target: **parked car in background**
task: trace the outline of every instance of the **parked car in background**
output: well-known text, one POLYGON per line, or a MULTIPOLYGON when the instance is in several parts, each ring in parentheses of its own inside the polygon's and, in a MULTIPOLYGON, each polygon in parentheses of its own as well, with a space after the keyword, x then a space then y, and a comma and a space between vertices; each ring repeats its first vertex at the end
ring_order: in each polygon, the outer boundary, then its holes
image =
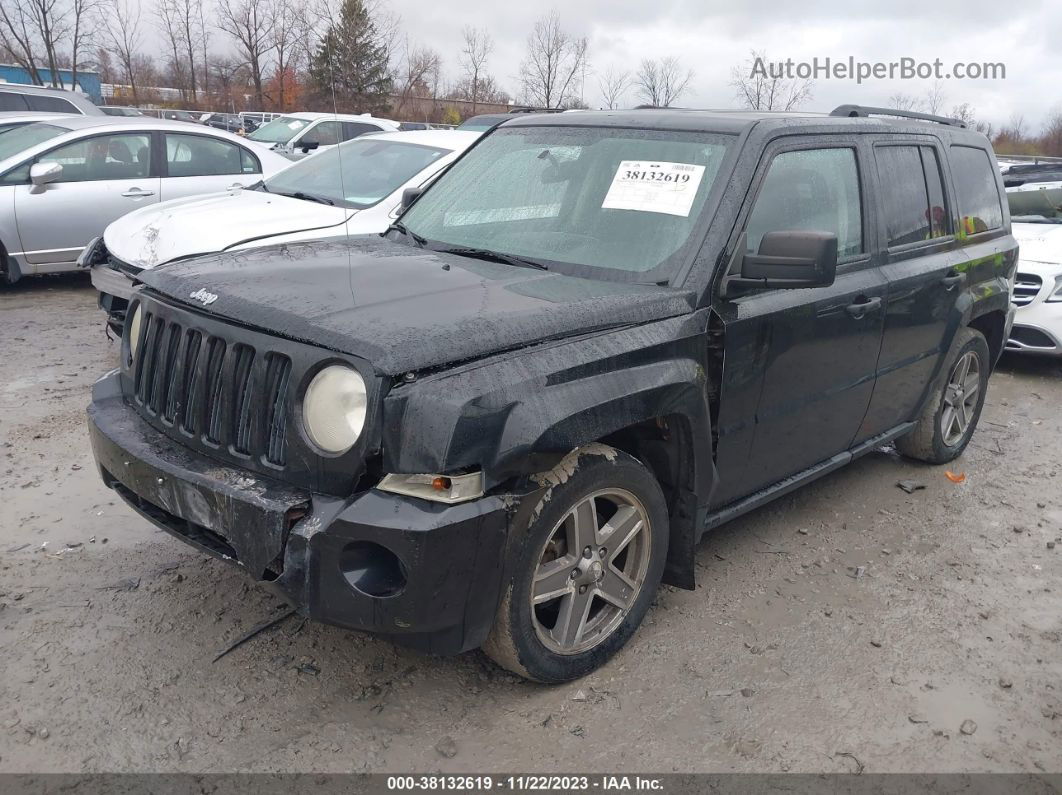
POLYGON ((338 238, 384 231, 397 215, 404 189, 423 187, 477 139, 478 133, 448 131, 387 132, 348 141, 321 154, 306 159, 248 189, 172 201, 135 211, 108 226, 101 241, 90 244, 82 261, 92 266, 92 281, 101 294, 101 303, 114 327, 123 321, 126 302, 141 271, 196 255, 312 239, 338 238))
POLYGON ((98 107, 105 115, 113 116, 136 117, 145 116, 144 112, 137 108, 124 106, 115 106, 106 105, 98 107))
POLYGON ((319 151, 367 133, 398 131, 399 124, 391 120, 373 117, 369 114, 353 115, 318 113, 296 113, 285 115, 267 123, 248 135, 248 140, 294 159, 319 151))
POLYGON ((148 111, 147 113, 158 118, 167 120, 198 124, 203 115, 202 112, 193 111, 178 109, 159 109, 148 111))
POLYGON ((256 129, 256 124, 252 121, 248 119, 244 119, 235 114, 219 113, 207 113, 201 115, 199 119, 200 123, 213 128, 222 130, 239 135, 243 135, 256 129))
MULTIPOLYGON (((88 431, 101 479, 146 520, 249 575, 309 618, 368 632, 438 655, 481 647, 496 663, 521 676, 554 684, 587 675, 624 647, 650 609, 661 583, 692 589, 699 573, 696 545, 708 532, 892 442, 908 458, 939 466, 963 454, 975 430, 1014 312, 1009 298, 1018 255, 990 142, 985 137, 941 116, 882 121, 875 110, 844 105, 827 115, 653 109, 524 116, 497 126, 414 199, 385 235, 218 253, 147 271, 131 302, 117 367, 94 384, 88 431)), ((868 468, 850 477, 878 489, 881 479, 868 468)))
POLYGON ((0 84, 0 112, 16 112, 37 111, 51 113, 72 114, 96 116, 103 115, 103 111, 84 96, 76 92, 53 88, 9 83, 0 84))
POLYGON ((283 158, 247 145, 242 139, 219 130, 145 117, 100 116, 67 116, 21 126, 0 136, 0 207, 9 208, 0 214, 0 280, 11 282, 25 276, 72 270, 84 246, 110 223, 130 211, 165 200, 252 184, 290 164, 283 158))
MULTIPOLYGON (((1017 309, 1014 323, 1006 346, 1007 350, 1021 353, 1062 356, 1062 177, 1056 173, 1054 181, 1022 181, 1019 185, 1006 189, 1013 225, 1013 234, 1020 244, 1018 268, 1012 300, 1017 309)), ((1034 174, 1031 170, 1023 172, 1026 178, 1034 174)))

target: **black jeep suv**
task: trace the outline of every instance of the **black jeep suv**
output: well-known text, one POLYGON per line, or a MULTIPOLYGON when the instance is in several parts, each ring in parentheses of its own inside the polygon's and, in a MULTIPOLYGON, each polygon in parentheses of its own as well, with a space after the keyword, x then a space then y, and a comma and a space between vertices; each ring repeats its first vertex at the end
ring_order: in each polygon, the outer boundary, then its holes
POLYGON ((207 256, 146 272, 127 314, 119 368, 96 383, 89 415, 93 448, 104 480, 146 518, 190 544, 241 567, 314 619, 379 633, 431 652, 452 653, 480 647, 504 667, 546 683, 568 680, 599 667, 631 638, 662 582, 693 588, 695 547, 705 532, 893 440, 904 455, 939 465, 960 455, 974 432, 992 370, 1011 324, 1010 296, 1017 251, 989 141, 948 119, 884 119, 870 109, 846 106, 828 115, 649 110, 531 115, 510 119, 486 135, 425 192, 407 194, 405 213, 387 234, 335 242, 299 243, 207 256))

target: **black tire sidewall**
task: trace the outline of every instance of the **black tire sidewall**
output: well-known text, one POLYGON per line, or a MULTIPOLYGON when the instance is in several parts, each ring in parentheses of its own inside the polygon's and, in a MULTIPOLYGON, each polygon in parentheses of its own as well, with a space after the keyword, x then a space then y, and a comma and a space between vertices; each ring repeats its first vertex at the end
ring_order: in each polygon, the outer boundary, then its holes
POLYGON ((935 458, 942 463, 952 460, 962 454, 976 429, 985 400, 990 372, 990 354, 987 343, 981 334, 974 332, 970 338, 960 347, 949 361, 943 375, 937 399, 938 405, 933 417, 933 445, 935 458), (975 351, 979 360, 979 373, 980 383, 976 407, 971 421, 963 436, 955 445, 949 446, 944 441, 940 423, 944 407, 944 396, 952 373, 958 361, 969 351, 975 351))
POLYGON ((655 597, 666 561, 668 541, 668 518, 666 502, 658 484, 650 472, 634 458, 617 451, 612 461, 601 455, 583 455, 574 474, 564 482, 554 486, 549 500, 531 523, 518 554, 511 581, 511 594, 508 605, 511 640, 522 667, 536 680, 548 683, 558 683, 581 677, 599 667, 625 645, 637 629, 655 597), (533 574, 537 567, 539 554, 549 535, 572 506, 591 493, 607 488, 619 488, 630 492, 643 504, 651 525, 650 560, 644 585, 634 605, 619 627, 599 645, 580 654, 560 655, 548 649, 537 636, 532 620, 529 599, 533 574))

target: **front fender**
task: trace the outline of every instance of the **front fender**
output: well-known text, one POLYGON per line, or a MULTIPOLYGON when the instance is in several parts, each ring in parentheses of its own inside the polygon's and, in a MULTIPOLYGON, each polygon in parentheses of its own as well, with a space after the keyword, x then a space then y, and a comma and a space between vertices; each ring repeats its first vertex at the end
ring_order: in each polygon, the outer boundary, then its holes
POLYGON ((482 468, 488 489, 512 478, 544 471, 573 449, 638 423, 675 414, 686 419, 694 453, 694 491, 705 500, 714 480, 711 452, 710 418, 704 361, 705 311, 689 315, 538 346, 496 356, 402 384, 392 390, 384 402, 384 471, 402 473, 446 473, 468 468, 482 468))

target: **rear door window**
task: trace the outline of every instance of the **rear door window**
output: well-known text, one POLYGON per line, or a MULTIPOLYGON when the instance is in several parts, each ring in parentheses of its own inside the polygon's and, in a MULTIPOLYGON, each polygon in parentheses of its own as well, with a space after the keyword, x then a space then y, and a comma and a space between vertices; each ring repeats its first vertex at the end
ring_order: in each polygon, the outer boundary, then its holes
POLYGON ((249 162, 250 158, 245 158, 243 148, 231 142, 204 136, 166 133, 168 176, 175 177, 204 176, 249 173, 256 173, 258 169, 256 163, 249 162))
POLYGON ((859 177, 855 149, 846 147, 786 151, 774 157, 759 192, 746 228, 747 250, 751 253, 758 251, 761 239, 767 232, 786 231, 816 231, 837 234, 838 256, 842 258, 863 253, 862 212, 859 177))
POLYGON ((58 97, 40 96, 32 95, 26 97, 31 111, 39 111, 61 113, 79 113, 80 111, 69 101, 58 97))
POLYGON ((957 197, 961 232, 968 235, 1001 228, 1003 224, 1002 208, 994 168, 987 152, 979 148, 955 145, 951 147, 950 153, 957 197))
POLYGON ((926 241, 945 236, 950 232, 938 158, 935 149, 929 146, 909 145, 877 146, 875 153, 881 189, 888 247, 898 247, 926 241))

